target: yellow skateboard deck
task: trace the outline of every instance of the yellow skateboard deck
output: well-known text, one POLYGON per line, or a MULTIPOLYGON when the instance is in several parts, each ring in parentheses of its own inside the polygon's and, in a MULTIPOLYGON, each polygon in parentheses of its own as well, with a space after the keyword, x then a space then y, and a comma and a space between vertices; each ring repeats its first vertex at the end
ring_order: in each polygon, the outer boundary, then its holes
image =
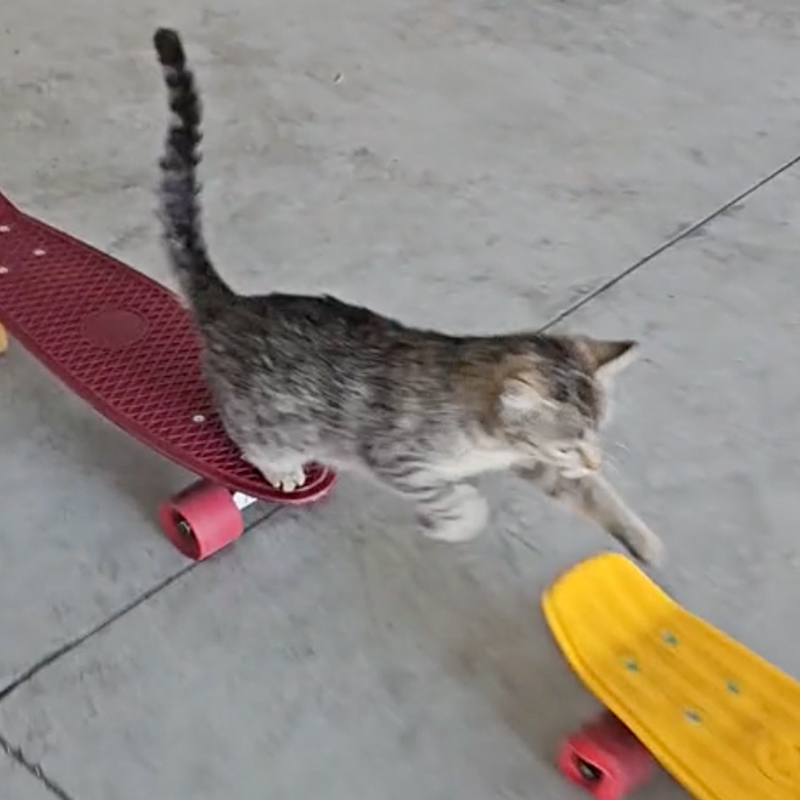
POLYGON ((663 767, 698 800, 800 800, 800 683, 705 621, 683 609, 625 556, 606 553, 578 564, 555 581, 542 597, 545 617, 570 666, 593 694, 637 736, 663 767))

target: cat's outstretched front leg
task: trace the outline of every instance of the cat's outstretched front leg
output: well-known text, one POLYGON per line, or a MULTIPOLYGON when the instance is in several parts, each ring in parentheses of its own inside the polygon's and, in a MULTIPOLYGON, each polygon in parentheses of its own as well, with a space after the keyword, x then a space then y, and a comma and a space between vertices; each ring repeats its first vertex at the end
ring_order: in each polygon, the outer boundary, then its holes
POLYGON ((529 469, 519 469, 518 473, 527 480, 534 482, 548 495, 572 510, 576 511, 598 523, 633 555, 645 564, 656 565, 662 560, 664 548, 662 541, 627 504, 610 484, 597 472, 578 478, 567 478, 541 464, 529 469))

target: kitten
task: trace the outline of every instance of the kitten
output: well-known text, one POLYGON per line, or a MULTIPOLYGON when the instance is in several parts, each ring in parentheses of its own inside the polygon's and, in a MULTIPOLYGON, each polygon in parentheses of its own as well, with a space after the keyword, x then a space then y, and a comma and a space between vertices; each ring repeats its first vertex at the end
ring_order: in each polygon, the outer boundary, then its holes
POLYGON ((510 469, 543 488, 546 493, 596 521, 642 562, 655 562, 663 549, 660 539, 629 509, 599 473, 601 454, 597 435, 612 378, 629 362, 637 344, 629 341, 603 341, 584 336, 555 336, 524 332, 509 335, 457 337, 408 327, 371 311, 331 298, 278 294, 242 297, 229 288, 212 265, 203 239, 196 169, 199 157, 201 105, 178 33, 160 28, 153 38, 168 90, 172 117, 161 162, 160 207, 166 250, 204 342, 204 371, 226 430, 243 455, 270 483, 289 492, 304 484, 304 465, 313 460, 346 469, 365 471, 415 503, 422 530, 432 538, 449 542, 468 541, 482 530, 489 514, 486 501, 466 479, 490 470, 510 469))

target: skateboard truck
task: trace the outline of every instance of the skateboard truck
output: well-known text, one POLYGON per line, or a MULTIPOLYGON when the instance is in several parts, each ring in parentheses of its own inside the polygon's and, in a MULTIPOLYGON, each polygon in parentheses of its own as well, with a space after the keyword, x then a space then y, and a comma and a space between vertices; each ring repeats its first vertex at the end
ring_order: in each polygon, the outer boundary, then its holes
POLYGON ((566 739, 560 747, 557 762, 559 770, 573 783, 585 789, 598 800, 620 800, 648 781, 655 769, 654 759, 628 728, 607 710, 566 739))

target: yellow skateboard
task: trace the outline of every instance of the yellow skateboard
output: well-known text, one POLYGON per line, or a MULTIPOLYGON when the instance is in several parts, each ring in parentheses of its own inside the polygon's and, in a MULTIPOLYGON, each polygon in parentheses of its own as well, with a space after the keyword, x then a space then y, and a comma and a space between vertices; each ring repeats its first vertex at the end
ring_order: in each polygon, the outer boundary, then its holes
POLYGON ((542 602, 546 620, 567 661, 589 690, 606 706, 610 715, 572 737, 562 747, 558 765, 567 776, 602 800, 617 800, 642 781, 647 772, 644 748, 698 800, 800 800, 800 683, 708 623, 679 606, 626 557, 608 552, 580 563, 558 578, 544 593, 542 602))

